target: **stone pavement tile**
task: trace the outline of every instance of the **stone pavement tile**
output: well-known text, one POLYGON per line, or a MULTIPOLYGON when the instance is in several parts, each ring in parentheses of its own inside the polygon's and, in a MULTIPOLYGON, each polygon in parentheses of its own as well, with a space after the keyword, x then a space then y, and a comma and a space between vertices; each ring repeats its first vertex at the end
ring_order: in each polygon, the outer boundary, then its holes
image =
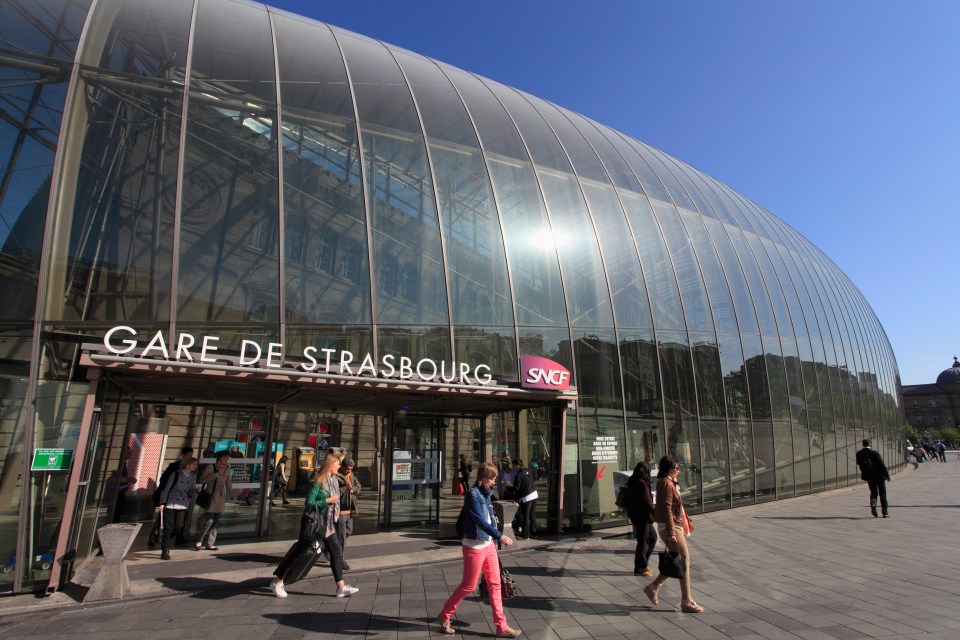
POLYGON ((840 640, 855 640, 869 637, 867 635, 843 625, 835 625, 837 626, 824 627, 819 630, 840 640))

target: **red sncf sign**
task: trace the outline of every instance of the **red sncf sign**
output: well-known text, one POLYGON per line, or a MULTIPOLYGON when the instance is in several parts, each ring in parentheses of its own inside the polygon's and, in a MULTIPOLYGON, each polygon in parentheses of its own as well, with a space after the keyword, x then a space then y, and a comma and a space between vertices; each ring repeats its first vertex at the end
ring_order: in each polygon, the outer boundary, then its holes
POLYGON ((521 386, 525 388, 564 391, 569 388, 571 374, 564 366, 549 359, 537 356, 525 355, 521 357, 521 386))

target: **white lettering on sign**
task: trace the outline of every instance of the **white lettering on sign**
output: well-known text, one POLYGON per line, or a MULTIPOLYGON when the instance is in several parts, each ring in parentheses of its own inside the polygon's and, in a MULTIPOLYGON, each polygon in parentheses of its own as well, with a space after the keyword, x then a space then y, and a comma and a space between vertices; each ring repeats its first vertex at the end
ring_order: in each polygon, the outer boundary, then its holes
MULTIPOLYGON (((485 386, 493 383, 490 366, 484 364, 473 365, 463 362, 437 362, 426 357, 415 362, 410 357, 385 354, 380 358, 379 369, 373 355, 369 353, 360 358, 350 351, 308 346, 302 352, 303 361, 295 365, 305 371, 357 377, 398 377, 402 380, 432 381, 438 377, 445 383, 468 385, 474 384, 485 386)), ((208 335, 199 339, 190 333, 180 333, 175 341, 166 341, 163 331, 157 331, 146 343, 138 357, 152 357, 175 362, 217 363, 219 337, 208 335), (172 355, 167 345, 176 346, 172 355), (199 342, 199 354, 195 349, 199 342)), ((278 369, 285 366, 283 343, 268 342, 265 348, 255 340, 243 339, 240 343, 238 363, 242 367, 264 367, 278 369)), ((116 326, 104 333, 103 346, 114 355, 131 355, 140 345, 136 330, 128 326, 116 326)))
POLYGON ((541 382, 555 386, 561 385, 567 381, 569 377, 569 371, 552 370, 548 371, 541 368, 532 368, 528 370, 526 382, 535 384, 541 382))
POLYGON ((618 447, 616 436, 598 436, 594 439, 592 451, 592 460, 595 462, 600 462, 617 461, 619 458, 617 449, 618 447))

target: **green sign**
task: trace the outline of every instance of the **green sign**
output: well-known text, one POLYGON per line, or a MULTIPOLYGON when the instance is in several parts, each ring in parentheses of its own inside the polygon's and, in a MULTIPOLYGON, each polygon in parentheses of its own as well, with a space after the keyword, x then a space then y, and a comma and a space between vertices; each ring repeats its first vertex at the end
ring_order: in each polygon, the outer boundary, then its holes
POLYGON ((73 450, 65 449, 35 449, 31 471, 66 471, 70 469, 72 462, 73 450))

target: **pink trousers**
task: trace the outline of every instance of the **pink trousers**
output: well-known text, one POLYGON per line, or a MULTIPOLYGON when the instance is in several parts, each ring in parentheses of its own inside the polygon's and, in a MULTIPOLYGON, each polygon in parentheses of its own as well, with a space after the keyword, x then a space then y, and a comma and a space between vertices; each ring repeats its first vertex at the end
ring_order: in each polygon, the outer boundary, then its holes
POLYGON ((441 612, 440 617, 441 621, 449 622, 455 612, 458 605, 476 589, 480 575, 482 571, 486 581, 491 606, 493 613, 493 621, 497 632, 508 628, 502 605, 500 575, 500 569, 497 552, 496 543, 491 543, 485 547, 478 549, 463 546, 462 551, 464 562, 463 577, 461 582, 448 599, 441 612))

